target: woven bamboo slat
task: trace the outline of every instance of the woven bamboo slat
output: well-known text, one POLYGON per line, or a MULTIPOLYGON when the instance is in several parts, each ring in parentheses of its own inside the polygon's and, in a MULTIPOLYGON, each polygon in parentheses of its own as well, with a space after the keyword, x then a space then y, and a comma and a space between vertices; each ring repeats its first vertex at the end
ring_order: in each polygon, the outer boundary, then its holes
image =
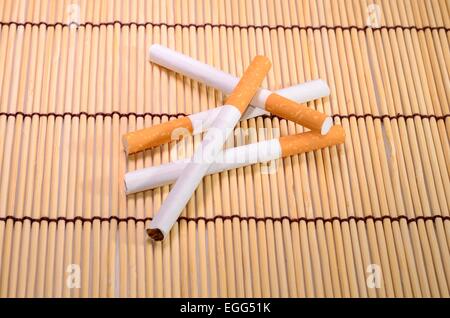
MULTIPOLYGON (((450 2, 446 0, 343 0, 190 0, 100 0, 6 0, 0 2, 0 297, 450 297, 450 2), (165 242, 151 243, 144 231, 171 188, 166 186, 126 197, 122 180, 125 172, 191 156, 202 135, 126 157, 120 141, 124 133, 216 107, 225 99, 221 92, 148 62, 147 49, 153 43, 163 44, 239 77, 256 54, 268 55, 274 65, 262 86, 275 90, 320 77, 328 82, 332 95, 307 105, 328 114, 346 130, 346 144, 266 163, 249 166, 205 177, 165 242)), ((241 122, 226 147, 233 147, 274 137, 303 132, 303 127, 271 115, 241 122)))

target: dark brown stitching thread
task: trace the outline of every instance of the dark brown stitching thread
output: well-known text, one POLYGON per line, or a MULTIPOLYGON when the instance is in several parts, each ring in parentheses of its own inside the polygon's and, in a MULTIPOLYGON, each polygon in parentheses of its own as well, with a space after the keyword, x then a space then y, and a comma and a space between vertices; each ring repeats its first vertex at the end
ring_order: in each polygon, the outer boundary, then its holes
POLYGON ((119 116, 120 118, 124 117, 128 118, 132 116, 137 117, 144 117, 148 116, 155 117, 172 117, 187 116, 190 114, 182 113, 177 113, 173 114, 165 113, 153 113, 149 112, 141 113, 132 112, 122 113, 118 111, 108 112, 103 112, 89 113, 84 111, 76 113, 70 112, 59 113, 51 112, 46 113, 34 112, 31 113, 19 112, 10 113, 6 112, 0 112, 0 116, 15 117, 19 115, 26 117, 35 117, 33 116, 42 117, 62 117, 62 118, 67 116, 72 117, 77 117, 86 116, 87 118, 98 117, 112 117, 115 115, 119 116))
POLYGON ((449 117, 450 117, 450 114, 441 115, 441 116, 430 114, 423 114, 415 113, 408 115, 398 113, 398 114, 394 115, 390 115, 386 114, 382 115, 366 114, 357 115, 359 114, 349 114, 345 115, 345 114, 340 115, 342 114, 331 115, 334 119, 338 118, 342 119, 346 118, 348 119, 353 117, 357 119, 364 119, 368 118, 384 120, 385 119, 390 119, 388 120, 404 118, 405 119, 412 119, 416 117, 418 117, 422 119, 430 119, 443 120, 449 117))
MULTIPOLYGON (((52 112, 46 113, 32 112, 34 113, 16 112, 12 113, 6 112, 0 112, 0 116, 15 117, 19 116, 28 117, 61 117, 63 118, 67 116, 72 117, 77 117, 86 116, 87 118, 104 117, 112 117, 116 115, 120 118, 129 118, 133 116, 138 118, 142 118, 147 116, 154 117, 174 117, 187 116, 190 114, 184 113, 175 113, 171 114, 167 113, 153 113, 149 112, 141 113, 132 112, 122 113, 118 111, 114 111, 112 112, 102 112, 90 113, 84 112, 74 113, 70 112, 58 113, 52 112)), ((332 115, 333 119, 347 119, 352 118, 361 119, 365 119, 369 118, 382 120, 387 119, 391 120, 394 119, 412 119, 416 117, 423 119, 427 119, 444 120, 450 116, 450 114, 440 115, 412 113, 414 114, 401 114, 391 115, 387 114, 381 115, 376 115, 368 113, 364 114, 338 114, 332 115)), ((278 116, 271 114, 262 116, 264 118, 276 118, 283 119, 278 116)))
MULTIPOLYGON (((319 222, 331 223, 336 221, 340 223, 355 221, 357 222, 362 221, 364 222, 371 221, 375 222, 388 220, 392 222, 397 222, 401 220, 405 220, 408 223, 416 222, 420 220, 425 221, 431 221, 435 222, 438 218, 444 221, 450 221, 450 217, 448 216, 437 215, 431 216, 420 216, 409 218, 405 215, 394 217, 385 215, 380 217, 370 216, 361 217, 353 216, 342 218, 337 217, 325 218, 321 217, 309 218, 303 217, 295 218, 291 218, 287 216, 279 217, 249 217, 237 215, 226 216, 218 215, 210 218, 204 217, 185 217, 183 216, 177 219, 189 222, 197 222, 202 221, 206 223, 209 222, 215 222, 218 220, 232 220, 236 219, 240 221, 244 221, 267 222, 267 221, 278 222, 288 221, 290 223, 300 223, 298 222, 315 223, 319 222)), ((74 223, 78 221, 82 223, 98 221, 103 222, 110 222, 114 220, 118 223, 131 221, 138 222, 147 222, 152 220, 152 217, 142 218, 138 218, 130 216, 121 218, 117 216, 104 217, 96 216, 89 218, 78 216, 73 218, 59 217, 55 218, 45 217, 34 218, 29 216, 19 217, 8 215, 8 216, 0 218, 0 221, 6 221, 11 220, 14 222, 19 222, 30 221, 31 223, 38 222, 57 222, 74 223)))
POLYGON ((375 30, 379 30, 383 29, 388 30, 394 30, 398 29, 405 30, 415 30, 419 31, 430 30, 440 30, 449 31, 450 29, 444 26, 425 26, 421 27, 415 26, 404 26, 400 25, 382 26, 376 28, 368 26, 357 26, 353 25, 347 26, 342 26, 338 25, 332 26, 323 25, 315 26, 306 26, 292 25, 288 26, 282 25, 253 25, 223 24, 224 23, 215 24, 211 23, 197 24, 190 23, 186 24, 181 23, 147 22, 142 23, 134 22, 123 22, 115 20, 117 21, 103 22, 98 23, 88 22, 80 23, 78 24, 74 22, 68 23, 57 22, 53 23, 48 23, 43 21, 37 22, 18 22, 14 21, 4 22, 0 22, 1 26, 37 26, 35 27, 45 26, 46 28, 59 26, 64 27, 85 27, 89 26, 94 27, 109 26, 113 26, 117 24, 121 27, 129 27, 133 26, 140 27, 145 27, 149 26, 156 27, 163 27, 174 28, 179 27, 186 28, 195 27, 193 28, 218 27, 247 29, 262 29, 275 30, 280 28, 286 30, 291 30, 295 29, 304 30, 339 30, 352 30, 365 31, 369 29, 375 30))

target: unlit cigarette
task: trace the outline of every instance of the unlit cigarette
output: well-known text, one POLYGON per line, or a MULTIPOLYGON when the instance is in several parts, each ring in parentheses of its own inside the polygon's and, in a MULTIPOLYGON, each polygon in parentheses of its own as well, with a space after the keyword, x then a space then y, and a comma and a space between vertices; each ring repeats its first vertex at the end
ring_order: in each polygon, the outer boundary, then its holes
MULTIPOLYGON (((220 153, 216 158, 213 164, 207 172, 208 175, 253 164, 266 162, 288 156, 308 152, 344 143, 345 137, 345 130, 340 126, 337 125, 332 127, 327 135, 321 135, 320 133, 311 131, 295 135, 283 137, 228 149, 220 153)), ((170 184, 176 181, 191 159, 186 159, 158 166, 133 171, 125 174, 125 186, 127 194, 131 194, 170 184)))
MULTIPOLYGON (((222 107, 218 107, 210 110, 197 113, 184 117, 178 119, 174 119, 167 122, 142 129, 125 134, 122 139, 125 152, 131 154, 141 151, 180 139, 185 136, 198 134, 207 131, 222 107)), ((302 103, 328 96, 330 91, 328 86, 324 80, 315 80, 296 85, 276 91, 277 94, 295 102, 302 103)), ((249 106, 240 119, 245 120, 270 113, 261 108, 249 106)), ((224 73, 229 78, 229 74, 224 73)))
POLYGON ((270 61, 265 56, 257 56, 247 69, 232 93, 225 102, 216 119, 212 124, 210 129, 204 138, 199 148, 194 153, 192 159, 182 171, 176 182, 160 209, 151 222, 147 232, 150 237, 155 240, 163 240, 166 236, 176 221, 202 179, 207 173, 233 129, 236 125, 271 67, 270 61))
MULTIPOLYGON (((199 81, 207 85, 220 90, 227 94, 232 91, 239 80, 233 76, 178 52, 154 43, 149 50, 149 56, 150 60, 169 69, 199 81)), ((257 92, 251 101, 251 105, 267 110, 271 113, 281 117, 295 122, 312 130, 320 131, 323 134, 327 134, 332 125, 332 119, 324 114, 308 107, 307 105, 298 103, 265 89, 261 88, 257 92)), ((319 92, 314 92, 313 95, 319 95, 319 92)))

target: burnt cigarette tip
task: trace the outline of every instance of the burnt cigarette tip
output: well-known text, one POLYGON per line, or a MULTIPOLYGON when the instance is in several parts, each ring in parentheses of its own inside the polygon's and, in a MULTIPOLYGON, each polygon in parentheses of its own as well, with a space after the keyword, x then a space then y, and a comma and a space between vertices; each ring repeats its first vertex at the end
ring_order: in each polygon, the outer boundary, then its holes
POLYGON ((155 241, 162 241, 164 238, 164 236, 160 229, 155 228, 157 229, 148 229, 146 230, 149 237, 155 241))

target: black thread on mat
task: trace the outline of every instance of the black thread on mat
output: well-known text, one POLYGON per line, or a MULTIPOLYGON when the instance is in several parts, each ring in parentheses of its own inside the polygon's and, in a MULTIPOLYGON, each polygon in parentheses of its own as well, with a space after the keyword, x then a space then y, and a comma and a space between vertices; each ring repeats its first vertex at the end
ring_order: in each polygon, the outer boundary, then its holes
MULTIPOLYGON (((293 218, 287 216, 279 217, 260 217, 233 215, 226 216, 218 215, 211 218, 203 217, 186 217, 182 216, 178 220, 183 220, 189 222, 197 222, 202 221, 206 223, 209 222, 215 222, 218 220, 232 220, 236 219, 240 221, 244 221, 267 222, 267 221, 278 222, 288 221, 290 223, 300 223, 298 222, 315 223, 319 222, 328 223, 338 222, 341 223, 352 221, 360 222, 361 221, 365 222, 370 221, 374 222, 387 220, 393 222, 398 222, 404 219, 407 223, 411 223, 419 221, 431 221, 435 222, 438 219, 445 221, 450 221, 450 216, 435 215, 433 216, 420 216, 409 218, 405 215, 395 217, 391 216, 380 216, 382 217, 368 216, 362 217, 352 216, 344 218, 335 217, 327 218, 320 217, 310 218, 303 217, 293 218)), ((96 216, 89 218, 78 216, 72 218, 62 217, 53 218, 47 217, 34 218, 29 216, 18 217, 9 215, 8 216, 0 218, 0 221, 6 221, 11 220, 14 222, 20 222, 29 221, 32 223, 39 222, 55 222, 74 223, 78 221, 82 223, 90 222, 91 223, 95 221, 106 222, 116 221, 117 223, 133 221, 136 222, 143 222, 152 221, 151 217, 144 218, 111 216, 107 217, 96 216)))
POLYGON ((342 119, 346 118, 347 119, 353 118, 360 119, 368 119, 366 118, 378 119, 382 120, 387 119, 391 120, 394 119, 401 119, 399 118, 408 119, 413 119, 416 117, 418 117, 422 119, 430 119, 443 120, 449 117, 450 117, 450 114, 441 115, 427 114, 423 114, 415 113, 407 115, 408 114, 401 114, 399 113, 395 115, 383 114, 385 115, 376 115, 368 113, 364 114, 339 114, 333 115, 331 116, 335 119, 337 118, 342 119))
POLYGON ((417 26, 405 26, 401 25, 381 26, 376 28, 369 26, 358 26, 354 25, 344 26, 337 25, 333 26, 321 25, 317 26, 281 25, 253 25, 223 24, 224 23, 217 24, 209 23, 197 24, 191 23, 185 24, 181 23, 149 22, 145 22, 141 23, 137 22, 123 22, 115 20, 117 21, 102 22, 96 23, 91 22, 77 23, 73 22, 69 23, 58 22, 50 23, 42 21, 38 22, 30 22, 32 21, 22 22, 13 21, 5 22, 0 22, 0 26, 37 26, 35 27, 45 26, 46 28, 59 26, 64 27, 85 27, 89 26, 93 27, 109 26, 113 26, 117 24, 121 27, 129 27, 133 26, 140 27, 145 27, 149 26, 156 27, 163 27, 173 28, 177 27, 188 28, 192 27, 196 28, 215 27, 235 28, 244 29, 264 29, 275 30, 280 28, 286 30, 291 30, 295 29, 304 30, 339 30, 350 30, 365 31, 369 29, 376 30, 394 30, 398 29, 403 30, 414 30, 418 31, 431 30, 429 31, 438 30, 450 31, 450 28, 443 26, 425 26, 421 27, 417 26))
POLYGON ((112 117, 115 115, 119 116, 120 118, 124 117, 128 118, 132 116, 137 117, 144 117, 148 116, 155 117, 172 117, 187 116, 190 114, 182 113, 176 113, 172 114, 166 113, 153 113, 149 112, 141 113, 132 112, 122 113, 118 111, 108 112, 103 112, 89 113, 84 111, 76 113, 70 112, 59 113, 51 112, 46 113, 34 112, 31 113, 19 112, 10 113, 6 112, 0 112, 0 116, 15 117, 19 115, 26 117, 35 117, 33 116, 42 117, 62 117, 62 118, 67 116, 72 117, 77 117, 86 116, 87 118, 98 117, 112 117))
MULTIPOLYGON (((111 112, 101 112, 91 113, 83 112, 75 113, 69 112, 59 113, 51 112, 47 113, 33 112, 34 113, 16 112, 12 113, 6 112, 0 112, 0 116, 15 117, 19 116, 28 117, 61 117, 63 118, 67 116, 72 117, 77 117, 86 116, 87 118, 104 117, 112 117, 116 114, 120 118, 140 117, 144 117, 148 116, 153 117, 174 117, 187 116, 190 114, 184 113, 175 113, 171 114, 167 113, 153 113, 149 112, 141 113, 131 112, 123 113, 116 111, 111 112)), ((423 119, 427 119, 444 120, 450 116, 450 114, 440 115, 412 113, 414 114, 401 114, 391 115, 387 114, 381 115, 376 115, 368 113, 364 114, 336 114, 332 115, 333 119, 348 119, 352 118, 361 119, 365 119, 369 118, 382 120, 387 119, 391 120, 394 119, 412 119, 416 117, 423 119)), ((283 119, 278 116, 271 114, 260 116, 264 118, 276 118, 283 119)))

